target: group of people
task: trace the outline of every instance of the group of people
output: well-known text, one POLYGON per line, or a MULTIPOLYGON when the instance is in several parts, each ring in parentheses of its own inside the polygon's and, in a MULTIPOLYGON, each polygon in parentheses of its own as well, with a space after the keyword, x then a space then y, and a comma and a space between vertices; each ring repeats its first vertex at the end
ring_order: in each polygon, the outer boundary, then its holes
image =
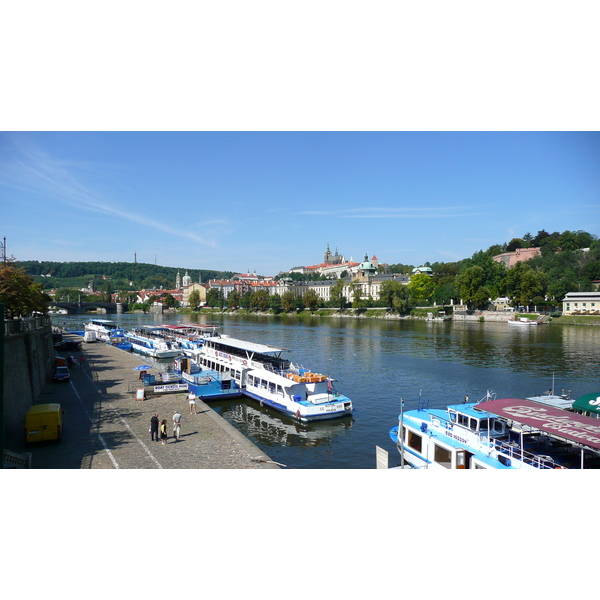
POLYGON ((73 355, 69 355, 68 360, 70 366, 73 366, 82 367, 84 363, 84 358, 82 353, 79 358, 79 362, 73 355))
MULTIPOLYGON (((168 436, 167 431, 167 419, 159 420, 159 414, 155 413, 151 419, 149 432, 151 436, 151 441, 159 442, 159 434, 162 445, 166 445, 168 436)), ((177 409, 173 416, 173 435, 176 442, 179 440, 181 429, 182 416, 177 409)))
MULTIPOLYGON (((159 414, 155 413, 151 419, 149 432, 151 436, 151 441, 161 441, 163 445, 167 443, 168 434, 167 433, 167 419, 159 420, 159 414)), ((173 416, 173 436, 177 442, 180 436, 181 428, 182 416, 178 410, 176 410, 173 416)), ((188 398, 190 409, 190 414, 197 414, 196 405, 196 397, 194 392, 190 391, 188 398)))

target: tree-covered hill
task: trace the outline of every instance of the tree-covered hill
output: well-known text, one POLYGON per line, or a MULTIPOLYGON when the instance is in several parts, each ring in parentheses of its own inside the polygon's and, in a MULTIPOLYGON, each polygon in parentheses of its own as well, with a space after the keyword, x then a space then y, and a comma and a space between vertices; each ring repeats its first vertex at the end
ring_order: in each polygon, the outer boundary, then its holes
MULTIPOLYGON (((113 262, 63 262, 41 261, 19 261, 18 265, 34 278, 35 282, 43 284, 44 289, 69 288, 79 289, 87 286, 92 279, 96 287, 100 288, 105 281, 110 280, 112 290, 147 289, 162 288, 172 290, 175 286, 177 271, 182 278, 186 272, 185 268, 166 267, 147 263, 113 262)), ((187 273, 191 277, 193 282, 206 282, 210 279, 230 277, 236 273, 229 271, 224 271, 193 269, 187 269, 187 273)))

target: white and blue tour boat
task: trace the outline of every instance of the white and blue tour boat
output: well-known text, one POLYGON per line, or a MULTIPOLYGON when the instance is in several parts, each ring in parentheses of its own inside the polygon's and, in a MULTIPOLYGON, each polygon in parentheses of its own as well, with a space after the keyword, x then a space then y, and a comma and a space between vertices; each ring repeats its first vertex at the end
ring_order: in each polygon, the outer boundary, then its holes
POLYGON ((336 391, 333 384, 334 380, 327 376, 311 372, 294 364, 282 356, 289 350, 268 345, 255 343, 222 335, 206 338, 201 348, 194 352, 194 360, 200 367, 221 373, 232 381, 232 384, 243 390, 243 394, 257 401, 262 405, 269 406, 296 419, 304 422, 342 417, 352 413, 352 401, 346 396, 336 391))
POLYGON ((91 319, 84 327, 84 337, 86 332, 93 332, 97 340, 109 342, 111 334, 115 333, 119 329, 118 324, 114 321, 103 319, 91 319))
POLYGON ((125 333, 124 340, 132 345, 133 351, 158 359, 173 358, 181 355, 182 351, 178 343, 174 341, 170 341, 164 338, 161 334, 160 328, 156 327, 140 327, 142 328, 133 329, 125 333))
POLYGON ((535 401, 519 399, 490 399, 489 394, 483 402, 454 404, 444 409, 429 409, 423 404, 415 410, 401 411, 398 426, 390 429, 390 437, 396 444, 403 463, 419 469, 540 469, 575 468, 600 468, 600 424, 598 420, 535 401))

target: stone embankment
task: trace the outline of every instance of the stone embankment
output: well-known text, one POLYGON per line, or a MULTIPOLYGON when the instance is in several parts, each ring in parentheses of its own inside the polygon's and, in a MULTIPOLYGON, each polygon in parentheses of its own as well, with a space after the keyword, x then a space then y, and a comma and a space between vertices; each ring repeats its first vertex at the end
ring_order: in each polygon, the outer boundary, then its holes
MULTIPOLYGON (((6 446, 11 452, 32 452, 32 468, 89 469, 249 469, 280 468, 273 461, 204 402, 197 400, 197 414, 191 414, 185 393, 149 396, 144 402, 136 400, 135 390, 139 385, 139 374, 133 368, 145 363, 143 358, 103 343, 82 343, 82 352, 61 352, 65 356, 72 354, 78 359, 83 354, 83 365, 71 366, 71 381, 67 383, 48 383, 36 403, 60 402, 65 411, 63 440, 59 443, 54 442, 26 445, 22 437, 22 424, 17 428, 6 428, 6 446), (167 421, 169 438, 166 445, 152 440, 149 431, 150 421, 154 413, 167 421), (177 409, 183 416, 180 441, 174 441, 172 416, 177 409)), ((79 336, 66 334, 65 338, 80 340, 79 336)))

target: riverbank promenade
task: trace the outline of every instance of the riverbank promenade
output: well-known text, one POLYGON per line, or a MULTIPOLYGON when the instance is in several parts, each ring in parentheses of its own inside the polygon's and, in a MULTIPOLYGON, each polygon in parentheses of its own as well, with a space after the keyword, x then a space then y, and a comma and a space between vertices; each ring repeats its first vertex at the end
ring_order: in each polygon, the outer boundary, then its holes
MULTIPOLYGON (((31 452, 33 469, 279 469, 278 465, 204 402, 197 400, 197 414, 190 414, 187 393, 151 395, 145 400, 136 400, 135 388, 140 387, 139 374, 134 367, 144 364, 144 357, 124 351, 104 343, 82 343, 82 351, 61 351, 56 354, 63 356, 73 355, 78 360, 83 354, 83 363, 71 367, 71 380, 67 383, 49 382, 36 403, 59 402, 65 411, 63 441, 26 445, 18 432, 7 432, 7 448, 15 452, 31 452), (168 444, 152 441, 149 431, 150 422, 154 413, 158 413, 160 421, 167 420, 168 444), (173 414, 178 410, 183 417, 179 442, 173 438, 173 414)), ((64 339, 81 340, 80 336, 65 334, 64 339)), ((149 372, 159 373, 156 368, 149 372)))

